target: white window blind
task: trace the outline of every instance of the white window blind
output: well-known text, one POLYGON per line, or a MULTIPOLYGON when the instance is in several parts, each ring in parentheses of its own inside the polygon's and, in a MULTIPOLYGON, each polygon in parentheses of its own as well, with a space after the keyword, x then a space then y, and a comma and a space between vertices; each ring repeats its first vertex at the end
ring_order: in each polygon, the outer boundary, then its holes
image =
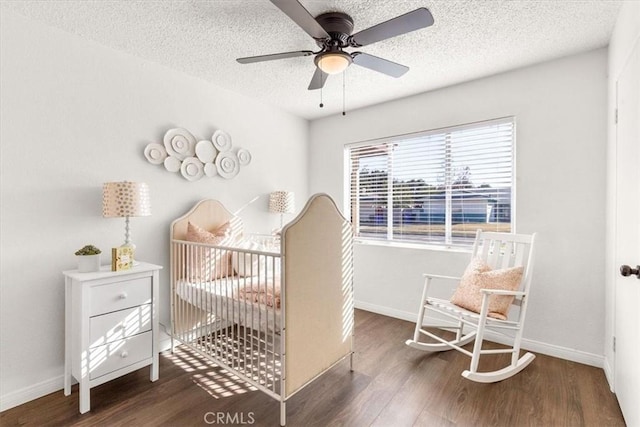
POLYGON ((466 246, 472 243, 477 229, 512 232, 513 208, 514 145, 515 125, 514 119, 510 117, 363 143, 346 146, 349 211, 356 235, 360 239, 403 241, 450 246, 466 246))

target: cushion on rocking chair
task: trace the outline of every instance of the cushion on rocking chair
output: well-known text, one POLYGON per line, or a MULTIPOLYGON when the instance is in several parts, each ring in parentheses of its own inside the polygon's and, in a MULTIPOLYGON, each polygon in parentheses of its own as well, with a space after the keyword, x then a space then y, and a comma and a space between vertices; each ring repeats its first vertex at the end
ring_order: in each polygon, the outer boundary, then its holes
MULTIPOLYGON (((459 284, 450 301, 454 304, 473 312, 480 313, 481 309, 483 295, 480 289, 514 290, 518 289, 524 271, 524 267, 514 267, 506 269, 494 270, 480 258, 474 257, 471 261, 464 273, 459 284)), ((506 321, 509 308, 515 296, 495 295, 491 295, 489 302, 489 307, 488 316, 494 318, 506 321)))

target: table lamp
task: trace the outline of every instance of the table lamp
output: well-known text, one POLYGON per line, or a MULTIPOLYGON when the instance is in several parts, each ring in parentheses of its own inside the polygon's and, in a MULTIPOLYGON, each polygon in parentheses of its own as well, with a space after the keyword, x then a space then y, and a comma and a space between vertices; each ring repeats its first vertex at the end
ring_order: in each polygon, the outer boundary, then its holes
POLYGON ((283 225, 283 215, 286 213, 293 213, 295 209, 294 193, 286 191, 275 191, 270 193, 269 202, 269 212, 276 213, 280 213, 281 222, 280 227, 281 229, 283 225))
POLYGON ((135 249, 135 245, 131 240, 129 224, 129 218, 136 216, 150 216, 151 212, 149 187, 146 183, 132 182, 125 181, 123 182, 108 182, 103 184, 103 217, 125 217, 125 240, 124 245, 135 249))

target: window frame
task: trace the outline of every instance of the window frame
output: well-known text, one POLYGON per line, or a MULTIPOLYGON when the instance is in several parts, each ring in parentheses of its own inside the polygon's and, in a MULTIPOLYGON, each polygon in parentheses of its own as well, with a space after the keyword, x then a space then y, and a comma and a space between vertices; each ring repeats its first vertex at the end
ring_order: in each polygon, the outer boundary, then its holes
MULTIPOLYGON (((433 135, 444 134, 495 125, 506 124, 511 124, 511 151, 510 162, 511 166, 510 201, 510 233, 516 233, 516 143, 517 133, 515 116, 507 116, 497 118, 403 134, 344 144, 344 171, 343 175, 344 191, 344 211, 347 218, 352 219, 352 196, 351 192, 352 184, 352 150, 364 147, 379 145, 397 144, 404 140, 419 138, 426 138, 433 135)), ((446 215, 445 236, 442 241, 423 241, 395 238, 393 229, 394 221, 393 207, 391 216, 387 213, 386 223, 387 232, 385 238, 372 237, 359 235, 360 217, 357 223, 353 222, 354 241, 358 243, 375 245, 405 247, 423 249, 450 250, 471 250, 472 240, 463 243, 451 241, 451 225, 450 221, 453 214, 449 206, 450 213, 446 215)), ((387 174, 387 184, 389 188, 387 206, 389 206, 389 199, 393 202, 393 169, 388 169, 387 174)), ((447 179, 453 177, 453 172, 449 172, 447 179)), ((440 168, 446 174, 447 166, 440 168)))

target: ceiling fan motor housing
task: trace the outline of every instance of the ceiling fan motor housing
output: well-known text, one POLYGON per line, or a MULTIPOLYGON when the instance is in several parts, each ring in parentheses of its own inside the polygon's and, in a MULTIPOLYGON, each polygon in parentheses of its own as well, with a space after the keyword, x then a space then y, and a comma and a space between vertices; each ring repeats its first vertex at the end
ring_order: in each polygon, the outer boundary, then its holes
POLYGON ((315 40, 320 47, 328 47, 335 44, 337 41, 339 47, 345 47, 349 45, 349 38, 353 30, 354 23, 352 18, 347 14, 339 12, 331 12, 327 13, 323 13, 315 18, 317 22, 321 25, 330 36, 332 40, 315 40))

